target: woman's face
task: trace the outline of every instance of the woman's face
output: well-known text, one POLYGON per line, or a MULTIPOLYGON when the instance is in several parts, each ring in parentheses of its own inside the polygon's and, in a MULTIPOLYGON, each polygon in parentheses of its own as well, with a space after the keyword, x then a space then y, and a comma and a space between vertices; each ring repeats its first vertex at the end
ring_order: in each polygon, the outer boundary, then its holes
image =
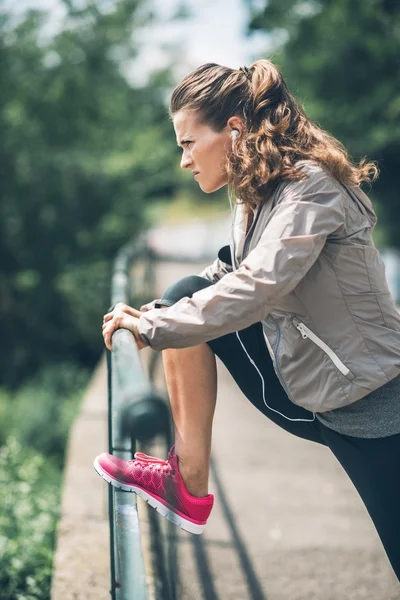
POLYGON ((231 134, 232 129, 228 125, 220 132, 216 132, 207 125, 199 121, 195 112, 191 111, 181 110, 172 117, 178 145, 183 151, 181 162, 181 167, 192 171, 202 190, 206 193, 214 192, 227 184, 226 161, 227 153, 232 144, 231 134))

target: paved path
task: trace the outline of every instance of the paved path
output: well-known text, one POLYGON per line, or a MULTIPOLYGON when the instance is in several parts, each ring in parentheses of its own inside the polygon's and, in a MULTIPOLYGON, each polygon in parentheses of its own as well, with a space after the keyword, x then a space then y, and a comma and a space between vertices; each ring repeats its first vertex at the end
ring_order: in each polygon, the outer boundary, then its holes
MULTIPOLYGON (((353 487, 329 450, 286 433, 263 417, 240 393, 223 367, 219 364, 219 389, 213 439, 213 463, 211 490, 216 496, 215 506, 204 535, 199 538, 179 531, 178 553, 181 581, 178 600, 400 600, 400 589, 367 514, 353 487)), ((67 464, 53 586, 52 600, 101 600, 108 597, 108 544, 105 484, 92 470, 92 457, 106 448, 105 435, 106 383, 105 364, 101 363, 95 375, 72 433, 67 464)), ((200 266, 164 264, 156 268, 157 293, 184 274, 200 271, 200 266)), ((157 376, 158 385, 164 385, 160 363, 157 376)), ((181 239, 175 231, 174 240, 181 239)))
POLYGON ((51 600, 109 600, 110 577, 109 572, 109 534, 107 506, 107 487, 92 467, 94 457, 107 449, 107 377, 106 362, 103 357, 94 373, 87 390, 79 413, 71 431, 67 453, 60 517, 58 528, 56 553, 54 560, 51 600))

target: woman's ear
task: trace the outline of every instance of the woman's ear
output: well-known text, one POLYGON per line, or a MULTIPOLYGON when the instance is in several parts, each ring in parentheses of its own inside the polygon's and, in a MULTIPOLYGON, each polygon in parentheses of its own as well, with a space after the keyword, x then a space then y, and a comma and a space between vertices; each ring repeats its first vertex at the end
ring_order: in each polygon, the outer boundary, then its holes
POLYGON ((245 126, 243 121, 240 117, 234 116, 229 118, 227 122, 227 126, 230 130, 232 137, 232 133, 236 131, 239 133, 235 135, 241 134, 245 129, 245 126))

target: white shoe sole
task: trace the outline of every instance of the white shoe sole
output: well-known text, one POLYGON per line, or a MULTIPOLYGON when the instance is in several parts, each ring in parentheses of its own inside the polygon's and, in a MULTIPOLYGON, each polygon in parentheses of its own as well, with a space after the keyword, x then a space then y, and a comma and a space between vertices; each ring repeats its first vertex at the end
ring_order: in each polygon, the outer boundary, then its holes
POLYGON ((151 506, 157 510, 157 512, 182 529, 190 533, 200 535, 204 530, 206 525, 199 525, 185 519, 171 510, 162 503, 140 488, 124 484, 110 477, 103 469, 96 458, 94 461, 93 465, 96 471, 103 479, 114 487, 124 491, 136 493, 141 498, 151 506))

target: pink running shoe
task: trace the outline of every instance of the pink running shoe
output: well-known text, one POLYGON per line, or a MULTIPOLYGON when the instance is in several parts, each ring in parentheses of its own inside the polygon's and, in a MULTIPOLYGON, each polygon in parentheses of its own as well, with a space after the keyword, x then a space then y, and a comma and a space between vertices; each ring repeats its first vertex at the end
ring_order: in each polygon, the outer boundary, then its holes
POLYGON ((173 447, 169 452, 167 461, 162 460, 139 452, 135 453, 135 459, 128 461, 107 453, 100 454, 94 461, 94 468, 106 481, 115 487, 125 491, 134 492, 153 507, 161 514, 178 526, 187 531, 194 534, 202 534, 213 506, 214 497, 210 494, 205 497, 194 497, 187 491, 178 467, 178 459, 173 447))

